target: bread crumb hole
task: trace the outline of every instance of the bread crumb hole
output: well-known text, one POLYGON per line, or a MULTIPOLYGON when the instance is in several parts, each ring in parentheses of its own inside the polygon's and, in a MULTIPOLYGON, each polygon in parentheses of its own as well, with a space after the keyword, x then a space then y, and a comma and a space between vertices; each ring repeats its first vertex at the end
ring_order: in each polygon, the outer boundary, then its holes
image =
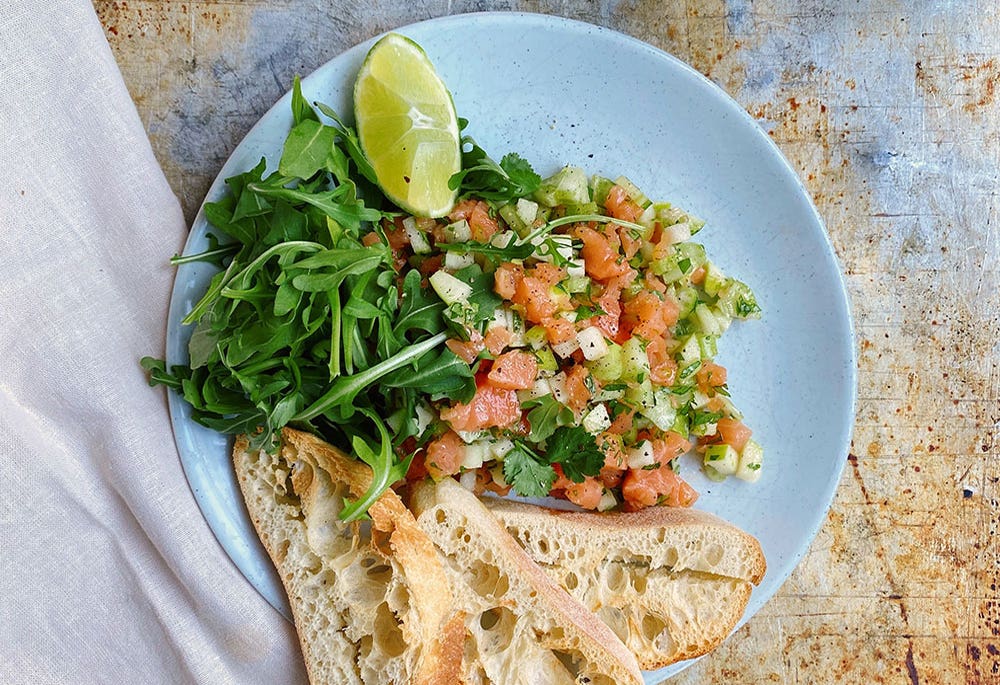
POLYGON ((506 576, 495 566, 476 559, 472 564, 469 574, 471 578, 470 583, 471 588, 481 597, 500 597, 509 590, 509 582, 506 576))
POLYGON ((706 552, 706 560, 712 567, 720 563, 723 557, 724 552, 721 546, 717 544, 712 544, 706 552))
POLYGON ((575 573, 569 572, 564 579, 564 585, 566 589, 571 591, 577 588, 579 584, 579 580, 575 573))
POLYGON ((406 646, 398 620, 386 602, 381 602, 376 611, 373 637, 380 648, 388 657, 396 657, 404 653, 406 646))
MULTIPOLYGON (((557 650, 553 650, 553 653, 569 674, 575 678, 579 673, 578 659, 571 654, 557 650)), ((589 679, 584 678, 581 682, 590 683, 589 679)))
POLYGON ((497 609, 491 609, 484 612, 480 615, 480 627, 485 630, 490 630, 500 621, 500 616, 497 609))
MULTIPOLYGON (((679 553, 676 547, 671 547, 666 550, 664 559, 666 567, 671 570, 678 564, 679 558, 679 553)), ((663 531, 661 531, 661 535, 663 535, 663 531)))
MULTIPOLYGON (((507 607, 499 606, 484 611, 479 618, 479 626, 485 632, 478 636, 481 653, 486 654, 496 654, 508 649, 515 631, 517 618, 507 607)), ((486 678, 480 682, 487 683, 492 682, 486 678)))
POLYGON ((442 524, 446 522, 447 516, 446 512, 442 509, 438 509, 435 513, 435 519, 438 524, 442 524))
POLYGON ((387 582, 391 579, 392 573, 391 567, 385 564, 380 564, 369 568, 366 572, 369 578, 380 581, 387 582))
POLYGON ((611 629, 622 641, 627 643, 630 632, 628 622, 620 608, 606 605, 599 608, 596 613, 601 620, 611 628, 611 629))
POLYGON ((619 564, 612 564, 608 569, 606 581, 607 583, 607 587, 613 592, 617 592, 624 589, 628 581, 626 576, 623 570, 619 564))
POLYGON ((647 640, 652 641, 658 637, 662 633, 666 626, 665 622, 658 616, 651 614, 647 614, 642 618, 641 627, 642 634, 647 640))

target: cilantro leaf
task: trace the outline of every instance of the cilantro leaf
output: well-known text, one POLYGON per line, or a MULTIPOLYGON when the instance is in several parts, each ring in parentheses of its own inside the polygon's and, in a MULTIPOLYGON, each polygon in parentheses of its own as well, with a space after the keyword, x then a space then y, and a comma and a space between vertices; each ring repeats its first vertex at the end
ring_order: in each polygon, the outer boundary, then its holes
POLYGON ((737 316, 742 319, 757 317, 761 314, 761 309, 756 302, 748 298, 741 298, 737 302, 735 307, 737 316))
POLYGON ((501 159, 500 166, 507 174, 509 179, 518 186, 517 196, 521 197, 534 192, 540 186, 542 178, 534 170, 529 162, 516 153, 512 152, 507 154, 501 159))
POLYGON ((547 459, 551 463, 560 463, 566 476, 575 482, 582 482, 586 476, 595 476, 599 473, 605 462, 605 456, 598 446, 593 435, 586 431, 581 425, 558 427, 546 442, 547 459))
POLYGON ((532 407, 528 413, 527 418, 531 428, 528 439, 535 443, 539 443, 546 440, 560 427, 570 425, 573 421, 574 415, 571 409, 567 407, 550 395, 544 395, 524 402, 521 407, 532 407))
POLYGON ((462 197, 475 196, 489 201, 502 203, 526 196, 537 190, 541 183, 541 177, 536 173, 528 162, 515 153, 506 154, 498 165, 470 136, 462 136, 462 170, 450 177, 449 184, 450 189, 458 189, 462 197))
POLYGON ((504 457, 503 464, 504 478, 514 489, 520 495, 526 497, 544 497, 549 493, 555 480, 555 472, 551 465, 542 463, 532 451, 519 443, 515 443, 515 448, 504 457))
POLYGON ((477 263, 454 272, 454 276, 472 288, 472 294, 463 302, 454 304, 447 310, 453 320, 484 332, 485 323, 493 318, 495 311, 502 305, 503 299, 494 292, 494 277, 492 273, 484 272, 477 263))

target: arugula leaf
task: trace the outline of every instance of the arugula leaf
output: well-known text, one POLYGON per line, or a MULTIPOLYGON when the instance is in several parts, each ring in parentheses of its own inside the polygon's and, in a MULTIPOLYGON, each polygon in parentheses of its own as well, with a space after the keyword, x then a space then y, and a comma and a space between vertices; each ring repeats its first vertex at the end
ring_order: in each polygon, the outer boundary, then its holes
POLYGON ((356 231, 364 221, 373 222, 382 218, 383 214, 380 210, 366 207, 361 199, 357 199, 352 185, 343 184, 325 192, 313 193, 291 188, 266 186, 258 183, 252 183, 247 187, 257 195, 285 200, 294 204, 306 203, 315 207, 341 224, 356 231))
POLYGON ((204 366, 217 357, 219 335, 213 314, 209 313, 199 320, 188 342, 189 362, 190 368, 198 368, 204 366))
POLYGON ((359 435, 352 436, 352 446, 354 454, 371 467, 373 471, 372 481, 366 493, 360 499, 346 503, 338 516, 345 522, 355 521, 363 517, 371 505, 394 483, 404 478, 414 455, 412 454, 402 462, 395 459, 391 438, 384 422, 372 410, 362 409, 361 413, 368 417, 374 423, 379 434, 379 449, 377 453, 370 447, 370 441, 359 435))
POLYGON ((419 343, 413 345, 401 352, 357 374, 339 377, 322 396, 293 417, 294 421, 307 421, 334 409, 340 410, 340 417, 346 419, 353 415, 355 408, 353 404, 354 398, 365 389, 394 371, 410 365, 425 353, 444 343, 448 336, 444 333, 440 333, 419 343))
POLYGON ((488 257, 496 257, 503 261, 510 261, 528 259, 535 251, 535 246, 529 243, 523 243, 517 240, 513 240, 506 246, 502 247, 489 243, 484 243, 476 241, 469 241, 462 243, 438 243, 436 247, 445 251, 461 254, 481 254, 488 257))
POLYGON ((173 388, 177 390, 182 388, 182 379, 175 375, 167 372, 165 361, 148 356, 140 358, 140 365, 149 375, 148 382, 150 386, 163 385, 173 388))
POLYGON ((425 288, 421 286, 422 279, 420 272, 411 269, 405 276, 402 285, 402 293, 398 315, 392 331, 397 338, 401 339, 413 330, 435 333, 443 329, 442 315, 446 307, 444 303, 432 288, 425 288))
POLYGON ((546 455, 550 463, 560 463, 566 476, 575 482, 582 482, 586 476, 597 476, 604 464, 605 456, 597 445, 595 438, 580 425, 558 427, 546 443, 546 455))
POLYGON ((301 78, 296 74, 293 78, 293 84, 291 100, 291 106, 293 121, 293 125, 297 125, 306 120, 318 120, 318 116, 303 96, 301 88, 301 78))
POLYGON ((171 265, 177 266, 184 264, 198 262, 205 262, 221 267, 229 256, 233 255, 239 251, 240 247, 239 243, 231 243, 223 244, 215 234, 208 232, 206 236, 209 244, 208 249, 202 252, 190 255, 180 255, 176 254, 169 260, 171 265))
POLYGON ((370 247, 353 249, 335 249, 319 252, 295 263, 295 267, 311 271, 295 276, 292 280, 293 287, 303 291, 328 291, 337 288, 349 275, 369 273, 380 265, 388 262, 389 254, 385 247, 377 244, 370 247))
POLYGON ((510 484, 519 495, 526 497, 542 497, 548 495, 555 480, 556 474, 551 465, 544 463, 529 449, 520 443, 516 441, 514 449, 507 453, 503 461, 503 471, 505 480, 510 484))
POLYGON ((474 375, 469 365, 445 347, 438 355, 431 351, 416 362, 413 371, 392 376, 382 381, 383 385, 394 388, 409 388, 418 389, 436 399, 447 398, 454 402, 470 402, 476 390, 474 375))
POLYGON ((331 168, 337 130, 312 119, 306 119, 293 128, 285 141, 278 169, 281 174, 308 180, 319 171, 331 168))
POLYGON ((347 126, 335 110, 324 104, 317 102, 316 107, 325 115, 334 121, 339 128, 338 134, 349 156, 356 166, 360 174, 373 185, 377 186, 378 182, 374 169, 361 148, 360 141, 354 128, 347 126))

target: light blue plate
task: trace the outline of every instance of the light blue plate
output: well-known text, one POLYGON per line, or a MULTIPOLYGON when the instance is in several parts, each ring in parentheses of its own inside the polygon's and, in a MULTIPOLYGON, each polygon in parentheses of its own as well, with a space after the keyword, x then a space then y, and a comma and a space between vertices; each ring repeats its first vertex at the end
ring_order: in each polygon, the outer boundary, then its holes
MULTIPOLYGON (((569 163, 605 176, 627 175, 652 198, 674 202, 709 222, 699 237, 722 268, 753 286, 765 314, 761 322, 736 323, 721 341, 719 360, 729 371, 729 389, 766 452, 761 481, 713 483, 700 474, 693 458, 684 464, 683 474, 702 495, 696 505, 734 523, 759 538, 769 563, 767 575, 752 597, 743 620, 749 619, 778 590, 807 550, 824 519, 845 463, 853 422, 856 384, 854 346, 847 296, 825 229, 798 177, 769 138, 734 100, 686 64, 636 39, 587 24, 542 15, 491 13, 446 17, 398 29, 422 45, 452 91, 459 114, 472 122, 468 132, 497 159, 510 150, 523 154, 544 176, 569 163)), ((195 496, 216 537, 245 576, 276 609, 290 616, 282 586, 248 519, 230 465, 228 439, 191 422, 188 406, 171 392, 169 403, 179 455, 195 496)), ((213 202, 223 194, 225 178, 253 167, 263 155, 274 168, 290 123, 288 94, 257 123, 227 161, 205 199, 213 202)), ((350 92, 371 40, 340 55, 303 80, 304 95, 350 114, 350 92)), ((169 312, 167 358, 170 364, 186 362, 190 329, 178 323, 205 290, 213 268, 197 264, 179 267, 169 312)), ((199 211, 184 252, 193 253, 207 248, 205 215, 199 211)), ((657 682, 687 666, 685 662, 647 675, 647 682, 657 682)))

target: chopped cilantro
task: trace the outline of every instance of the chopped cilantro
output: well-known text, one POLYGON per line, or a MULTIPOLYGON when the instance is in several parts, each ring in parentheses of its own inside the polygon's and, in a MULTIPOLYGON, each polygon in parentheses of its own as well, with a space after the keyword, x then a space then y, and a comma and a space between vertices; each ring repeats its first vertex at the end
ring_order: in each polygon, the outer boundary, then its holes
POLYGON ((755 301, 741 297, 737 301, 735 307, 736 315, 743 319, 755 316, 760 314, 761 309, 755 301))
POLYGON ((521 408, 530 408, 527 417, 530 427, 529 440, 535 443, 543 442, 551 436, 559 427, 568 425, 573 422, 574 415, 572 411, 557 400, 551 395, 545 395, 524 402, 521 408))
POLYGON ((705 425, 715 423, 724 416, 724 412, 708 412, 699 410, 695 410, 691 418, 691 425, 694 426, 705 425))
POLYGON ((678 375, 678 380, 687 380, 697 372, 702 365, 701 360, 697 360, 682 369, 678 375))
MULTIPOLYGON (((541 185, 541 178, 527 161, 516 153, 507 153, 498 164, 468 135, 462 137, 462 170, 451 177, 448 187, 459 190, 462 197, 473 196, 494 202, 502 203, 530 195, 541 185)), ((464 119, 459 122, 464 127, 468 123, 464 119)))
POLYGON ((546 442, 547 456, 550 463, 559 463, 567 477, 576 482, 582 482, 586 476, 593 476, 599 473, 604 464, 605 455, 599 448, 593 435, 586 431, 581 425, 559 427, 546 442))
POLYGON ((533 452, 522 444, 515 442, 515 448, 506 454, 503 461, 503 471, 505 480, 510 484, 519 495, 527 497, 542 497, 549 494, 555 479, 555 472, 551 465, 542 463, 533 452))

